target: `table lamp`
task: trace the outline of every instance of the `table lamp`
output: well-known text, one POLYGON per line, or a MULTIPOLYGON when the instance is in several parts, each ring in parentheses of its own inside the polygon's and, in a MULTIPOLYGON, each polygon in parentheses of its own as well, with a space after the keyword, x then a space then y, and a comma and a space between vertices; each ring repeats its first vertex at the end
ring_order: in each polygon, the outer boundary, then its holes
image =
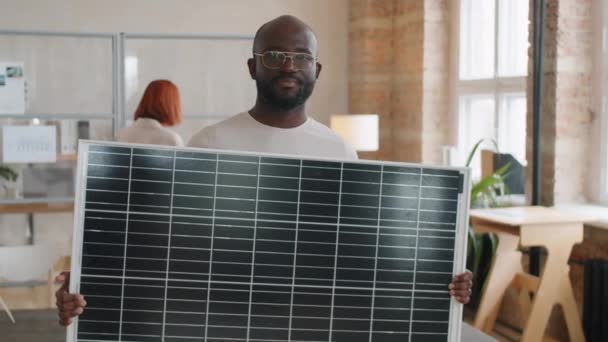
POLYGON ((373 151, 377 151, 379 147, 379 120, 377 114, 352 114, 348 115, 332 115, 330 121, 330 127, 351 146, 357 151, 366 152, 373 151))

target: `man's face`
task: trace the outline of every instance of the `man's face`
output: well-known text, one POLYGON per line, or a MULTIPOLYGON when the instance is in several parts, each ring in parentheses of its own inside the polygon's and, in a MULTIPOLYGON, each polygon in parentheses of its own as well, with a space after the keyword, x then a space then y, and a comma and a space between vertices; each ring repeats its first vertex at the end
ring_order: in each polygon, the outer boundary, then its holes
POLYGON ((281 110, 290 110, 305 103, 312 93, 321 67, 316 61, 317 50, 315 38, 311 31, 298 27, 288 27, 271 28, 264 33, 254 48, 257 55, 249 61, 250 74, 255 79, 258 93, 258 98, 265 103, 281 110))

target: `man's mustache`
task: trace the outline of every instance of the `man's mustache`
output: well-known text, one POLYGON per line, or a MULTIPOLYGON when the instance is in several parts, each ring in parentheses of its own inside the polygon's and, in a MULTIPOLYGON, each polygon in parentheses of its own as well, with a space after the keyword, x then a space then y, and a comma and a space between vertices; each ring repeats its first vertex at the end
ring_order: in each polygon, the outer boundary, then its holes
POLYGON ((296 82, 300 85, 304 84, 303 80, 295 76, 285 75, 280 75, 272 79, 272 82, 276 82, 276 81, 285 79, 288 80, 292 80, 296 82))

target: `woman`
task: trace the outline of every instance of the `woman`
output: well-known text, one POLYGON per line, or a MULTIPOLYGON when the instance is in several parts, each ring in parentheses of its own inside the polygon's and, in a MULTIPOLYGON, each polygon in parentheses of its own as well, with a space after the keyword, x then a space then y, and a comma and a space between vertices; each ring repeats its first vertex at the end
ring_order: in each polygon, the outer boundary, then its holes
POLYGON ((151 144, 175 146, 184 146, 183 141, 179 135, 168 128, 166 128, 180 123, 182 119, 180 96, 177 86, 168 80, 155 80, 148 85, 134 114, 134 122, 131 126, 124 128, 119 131, 117 141, 131 143, 151 144))

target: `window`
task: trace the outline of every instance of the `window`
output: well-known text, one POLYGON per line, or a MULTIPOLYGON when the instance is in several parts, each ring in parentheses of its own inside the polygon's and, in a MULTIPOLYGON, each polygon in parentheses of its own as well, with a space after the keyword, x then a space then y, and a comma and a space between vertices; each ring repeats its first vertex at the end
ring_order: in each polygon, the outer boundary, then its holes
MULTIPOLYGON (((529 0, 460 0, 456 13, 459 26, 457 65, 455 88, 456 103, 458 107, 458 149, 460 158, 463 162, 476 142, 484 137, 488 142, 482 147, 493 148, 492 140, 496 141, 501 152, 511 153, 521 162, 525 164, 526 118, 526 79, 528 67, 528 22, 529 0)), ((481 171, 479 153, 471 165, 474 178, 479 178, 481 171)))

